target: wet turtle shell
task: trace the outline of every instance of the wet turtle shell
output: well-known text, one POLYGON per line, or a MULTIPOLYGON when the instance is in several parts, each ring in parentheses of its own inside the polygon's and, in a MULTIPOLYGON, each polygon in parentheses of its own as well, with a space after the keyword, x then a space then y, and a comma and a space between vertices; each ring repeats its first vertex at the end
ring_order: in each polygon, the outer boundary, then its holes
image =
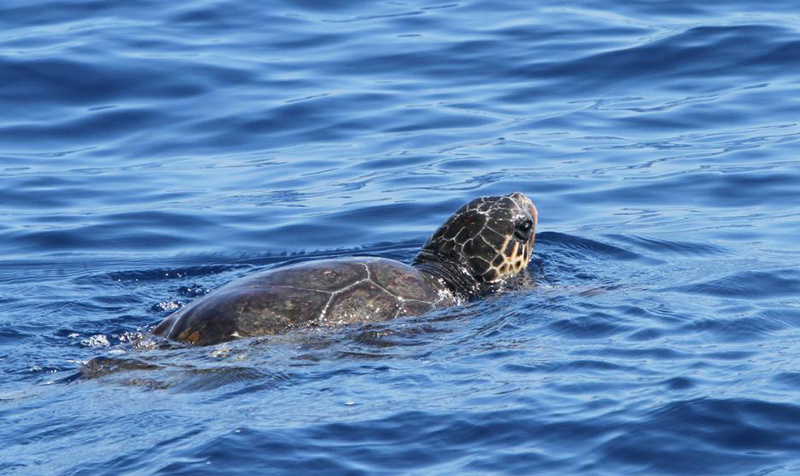
POLYGON ((407 315, 421 315, 436 308, 454 305, 453 295, 437 289, 430 284, 417 269, 393 260, 378 258, 344 258, 315 261, 280 268, 260 273, 235 281, 216 291, 206 299, 198 299, 169 317, 156 327, 153 333, 199 345, 205 345, 240 337, 268 335, 308 326, 325 326, 385 320, 407 315))
POLYGON ((213 344, 241 337, 269 335, 297 328, 381 321, 407 315, 420 315, 440 307, 449 306, 496 289, 509 278, 523 272, 530 261, 538 215, 535 205, 523 194, 518 192, 505 196, 480 197, 461 207, 430 237, 411 266, 396 261, 379 258, 350 258, 315 261, 280 268, 244 277, 194 301, 168 317, 153 330, 155 334, 199 345, 213 344))

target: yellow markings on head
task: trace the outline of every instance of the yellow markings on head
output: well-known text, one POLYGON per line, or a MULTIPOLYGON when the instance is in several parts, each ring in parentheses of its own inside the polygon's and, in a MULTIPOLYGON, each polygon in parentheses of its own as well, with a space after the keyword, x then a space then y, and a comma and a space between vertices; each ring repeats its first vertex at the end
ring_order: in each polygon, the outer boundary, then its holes
POLYGON ((501 254, 502 262, 496 264, 490 267, 495 273, 495 280, 503 279, 519 273, 523 271, 530 259, 531 250, 527 243, 511 242, 512 238, 506 238, 501 249, 505 250, 510 247, 508 254, 501 254))

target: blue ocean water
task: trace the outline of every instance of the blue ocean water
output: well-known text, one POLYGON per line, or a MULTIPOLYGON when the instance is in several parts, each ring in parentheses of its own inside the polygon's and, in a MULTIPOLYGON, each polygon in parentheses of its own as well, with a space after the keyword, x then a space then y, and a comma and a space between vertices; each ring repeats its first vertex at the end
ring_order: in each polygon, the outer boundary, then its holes
POLYGON ((798 474, 800 470, 800 87, 800 12, 791 0, 724 2, 466 0, 462 1, 222 1, 3 0, 0 11, 0 474, 164 474, 798 474), (149 336, 148 330, 177 307, 241 275, 293 262, 342 255, 371 255, 410 261, 429 234, 457 207, 476 196, 514 192, 532 196, 541 213, 533 263, 536 288, 503 294, 425 316, 313 335, 291 335, 199 348, 170 346, 149 336))

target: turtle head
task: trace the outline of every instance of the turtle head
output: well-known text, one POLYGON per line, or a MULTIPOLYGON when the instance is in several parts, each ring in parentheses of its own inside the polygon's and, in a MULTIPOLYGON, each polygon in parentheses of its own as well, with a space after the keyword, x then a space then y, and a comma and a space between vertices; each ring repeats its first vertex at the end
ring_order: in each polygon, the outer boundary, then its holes
POLYGON ((535 231, 538 220, 538 212, 532 201, 522 193, 516 192, 509 195, 480 197, 461 207, 432 235, 416 258, 415 263, 421 270, 441 279, 459 294, 474 295, 525 270, 530 260, 535 238, 535 231))

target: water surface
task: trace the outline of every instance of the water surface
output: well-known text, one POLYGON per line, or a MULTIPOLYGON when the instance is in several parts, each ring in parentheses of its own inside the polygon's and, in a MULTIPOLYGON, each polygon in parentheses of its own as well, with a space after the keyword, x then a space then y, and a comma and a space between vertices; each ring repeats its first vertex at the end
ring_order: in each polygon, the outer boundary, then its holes
POLYGON ((0 6, 0 413, 0 474, 113 474, 796 474, 800 468, 800 162, 796 157, 800 126, 800 17, 793 2, 651 2, 399 1, 277 2, 213 1, 141 2, 8 0, 0 6), (522 191, 534 199, 542 215, 531 271, 538 286, 424 316, 326 333, 281 336, 202 348, 177 348, 151 338, 146 331, 176 308, 237 277, 293 262, 335 256, 372 255, 410 261, 427 236, 457 207, 476 196, 522 191))

